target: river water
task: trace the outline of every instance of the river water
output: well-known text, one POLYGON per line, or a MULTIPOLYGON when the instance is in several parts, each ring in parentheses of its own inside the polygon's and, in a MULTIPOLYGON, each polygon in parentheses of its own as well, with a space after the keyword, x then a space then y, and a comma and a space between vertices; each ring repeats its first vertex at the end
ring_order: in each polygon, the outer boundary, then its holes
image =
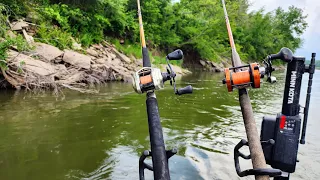
MULTIPOLYGON (((130 180, 138 179, 138 159, 142 151, 150 148, 145 105, 145 95, 139 95, 134 93, 130 84, 118 83, 111 83, 99 89, 101 93, 94 95, 86 95, 73 92, 64 92, 64 97, 55 98, 51 93, 37 94, 4 91, 0 92, 0 180, 45 180, 80 179, 101 179, 130 180)), ((178 154, 171 158, 169 162, 172 180, 231 179, 239 179, 236 174, 233 163, 233 148, 241 139, 246 137, 239 105, 237 92, 227 93, 226 87, 221 84, 222 74, 196 73, 181 78, 177 85, 182 86, 190 84, 194 86, 194 95, 174 96, 173 91, 168 84, 164 90, 157 92, 165 140, 168 149, 178 147, 178 154)), ((320 110, 320 71, 316 71, 314 79, 306 145, 300 145, 297 170, 291 177, 295 179, 320 179, 320 136, 319 132, 320 122, 316 113, 320 110)), ((275 115, 281 111, 284 82, 284 73, 277 73, 278 83, 270 85, 264 82, 261 89, 250 90, 250 94, 257 124, 260 132, 261 119, 265 115, 275 115)), ((301 102, 304 106, 308 75, 304 75, 301 102)), ((243 160, 241 165, 243 169, 252 167, 250 161, 243 160)), ((146 171, 147 179, 152 179, 152 173, 146 171)), ((252 176, 240 179, 253 179, 252 176)))

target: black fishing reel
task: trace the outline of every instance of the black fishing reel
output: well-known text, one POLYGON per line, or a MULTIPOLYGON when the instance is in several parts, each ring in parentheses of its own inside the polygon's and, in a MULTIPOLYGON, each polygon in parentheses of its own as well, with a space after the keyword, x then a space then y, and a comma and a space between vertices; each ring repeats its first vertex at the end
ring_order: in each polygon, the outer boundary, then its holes
POLYGON ((266 59, 262 61, 265 67, 265 74, 267 77, 267 81, 270 83, 275 83, 277 81, 276 78, 277 77, 272 76, 272 72, 276 70, 275 69, 272 65, 272 60, 280 59, 281 60, 288 63, 292 61, 293 59, 293 52, 288 48, 285 47, 281 49, 279 53, 275 54, 268 55, 266 59))
POLYGON ((169 61, 172 60, 180 60, 183 58, 183 54, 182 50, 179 49, 173 52, 172 52, 166 56, 167 65, 166 70, 167 68, 167 72, 161 72, 160 69, 156 68, 148 67, 144 67, 135 73, 133 75, 133 87, 136 92, 140 94, 151 91, 159 90, 164 88, 164 82, 169 81, 170 81, 170 85, 174 87, 174 91, 176 95, 190 94, 194 91, 191 85, 178 89, 176 87, 176 82, 175 80, 176 74, 173 70, 171 66, 169 61))

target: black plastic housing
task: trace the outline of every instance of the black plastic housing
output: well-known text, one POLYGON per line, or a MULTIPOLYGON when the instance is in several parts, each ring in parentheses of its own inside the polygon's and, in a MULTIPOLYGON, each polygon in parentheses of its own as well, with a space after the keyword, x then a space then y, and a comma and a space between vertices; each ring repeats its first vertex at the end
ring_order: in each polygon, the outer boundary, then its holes
POLYGON ((305 58, 303 57, 294 57, 292 61, 287 65, 287 70, 285 86, 282 110, 282 114, 286 115, 287 116, 294 116, 299 114, 300 108, 300 103, 299 105, 301 87, 302 77, 305 71, 305 58))
POLYGON ((275 118, 265 118, 263 119, 261 136, 261 140, 264 141, 271 139, 275 140, 275 144, 273 146, 269 146, 263 147, 263 149, 267 163, 274 168, 279 169, 286 172, 291 173, 295 172, 299 142, 300 131, 301 123, 301 116, 285 116, 281 114, 277 114, 279 115, 275 118))
MULTIPOLYGON (((274 139, 275 135, 274 130, 275 132, 276 118, 277 117, 266 116, 268 117, 263 117, 261 132, 261 141, 267 141, 271 139, 275 140, 274 139)), ((267 164, 271 164, 272 160, 273 148, 273 146, 263 146, 263 150, 267 164)))
POLYGON ((301 85, 302 77, 305 71, 305 57, 293 57, 292 61, 288 62, 287 69, 286 79, 283 100, 282 109, 282 113, 278 114, 277 117, 264 117, 263 119, 261 131, 261 141, 267 141, 271 139, 275 140, 275 144, 271 146, 263 146, 264 153, 267 164, 271 165, 274 168, 279 169, 285 172, 291 173, 295 172, 299 144, 299 140, 301 127, 300 106, 299 101, 300 97, 301 85))

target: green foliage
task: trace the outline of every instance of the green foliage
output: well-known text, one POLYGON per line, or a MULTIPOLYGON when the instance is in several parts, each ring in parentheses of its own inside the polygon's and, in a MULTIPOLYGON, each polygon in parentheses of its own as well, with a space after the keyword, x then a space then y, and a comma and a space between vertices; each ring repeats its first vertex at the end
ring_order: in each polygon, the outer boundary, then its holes
MULTIPOLYGON (((163 64, 167 64, 165 56, 151 56, 152 62, 152 64, 157 66, 158 65, 163 64)), ((173 60, 171 61, 170 62, 171 65, 181 66, 183 61, 181 60, 173 60)))
POLYGON ((0 41, 0 66, 1 68, 5 68, 7 67, 6 60, 8 56, 7 51, 8 51, 10 47, 15 46, 18 51, 20 52, 30 50, 31 48, 21 35, 16 35, 18 36, 14 38, 6 37, 4 40, 0 41))
POLYGON ((152 56, 151 60, 152 58, 152 64, 154 65, 165 64, 166 62, 164 58, 157 56, 152 56))
POLYGON ((0 3, 0 37, 4 37, 7 29, 8 29, 7 22, 9 15, 9 11, 8 9, 4 4, 0 3))
MULTIPOLYGON (((141 51, 139 45, 139 27, 137 17, 137 11, 136 0, 32 0, 28 1, 20 0, 2 0, 15 14, 11 18, 35 12, 45 19, 43 23, 55 28, 47 28, 43 24, 39 29, 37 37, 41 41, 55 45, 62 49, 70 47, 72 42, 68 36, 76 37, 84 47, 100 42, 108 37, 112 39, 124 39, 126 44, 122 45, 118 42, 114 42, 117 48, 128 55, 133 55, 141 58, 141 51)), ((150 49, 159 49, 167 53, 176 48, 180 48, 187 53, 206 60, 219 61, 220 57, 230 57, 229 43, 221 1, 203 0, 182 0, 175 2, 168 0, 142 0, 141 5, 147 43, 150 49)), ((249 6, 248 0, 225 0, 238 52, 243 60, 255 60, 263 59, 267 54, 278 52, 281 47, 285 46, 295 50, 301 46, 302 42, 301 36, 307 28, 306 17, 301 9, 292 6, 286 11, 280 8, 272 12, 265 12, 263 9, 255 12, 248 12, 249 6)), ((0 14, 0 24, 2 28, 1 19, 4 14, 0 14)), ((155 57, 155 63, 162 62, 155 57)))
POLYGON ((254 60, 261 59, 266 55, 272 52, 277 52, 282 47, 287 47, 293 50, 295 50, 301 46, 302 40, 299 36, 306 30, 307 24, 305 20, 306 16, 302 15, 302 10, 291 6, 288 12, 285 12, 283 9, 279 8, 274 12, 266 13, 262 10, 255 12, 249 14, 249 18, 246 24, 244 24, 242 32, 238 42, 243 46, 243 51, 249 58, 254 60))
POLYGON ((135 43, 136 44, 130 43, 128 43, 128 42, 124 44, 125 45, 120 44, 120 41, 116 39, 112 39, 111 42, 115 45, 117 49, 128 56, 133 56, 137 58, 142 58, 141 47, 139 44, 135 43))
MULTIPOLYGON (((83 46, 88 46, 94 43, 98 43, 102 41, 106 33, 117 36, 125 34, 125 30, 131 28, 128 27, 126 10, 126 0, 110 0, 108 1, 99 1, 95 3, 99 3, 98 4, 95 9, 89 9, 88 11, 84 11, 81 9, 73 6, 69 6, 65 4, 55 4, 45 7, 43 11, 41 11, 46 18, 52 23, 58 26, 63 30, 69 32, 74 36, 79 37, 81 42, 83 46)), ((129 19, 132 20, 133 18, 129 19)))
POLYGON ((56 27, 51 27, 50 25, 42 24, 38 30, 37 35, 35 39, 41 42, 50 44, 59 48, 63 50, 64 49, 73 47, 72 46, 72 42, 73 42, 71 37, 72 37, 70 33, 63 31, 60 28, 56 27))
POLYGON ((8 40, 4 40, 6 41, 0 42, 0 67, 2 68, 6 68, 6 61, 5 61, 7 58, 7 51, 11 45, 12 43, 12 41, 8 40))

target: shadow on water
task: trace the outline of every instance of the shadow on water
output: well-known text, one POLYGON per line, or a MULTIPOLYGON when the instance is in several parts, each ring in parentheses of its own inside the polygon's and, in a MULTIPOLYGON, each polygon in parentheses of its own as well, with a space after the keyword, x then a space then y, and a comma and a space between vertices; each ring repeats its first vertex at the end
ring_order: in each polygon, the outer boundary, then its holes
MULTIPOLYGON (((138 179, 138 160, 141 153, 145 150, 150 148, 149 141, 145 100, 145 95, 138 95, 134 93, 130 84, 118 83, 112 83, 100 88, 100 93, 96 95, 87 95, 66 91, 64 98, 57 98, 49 94, 44 93, 36 95, 22 92, 16 93, 9 91, 1 92, 0 123, 0 179, 8 180, 15 179, 118 179, 138 179)), ((172 179, 194 180, 199 179, 239 179, 236 175, 233 165, 233 147, 241 138, 245 138, 245 134, 237 93, 227 93, 221 82, 224 74, 194 73, 193 75, 185 76, 178 81, 178 86, 194 85, 194 95, 175 96, 171 87, 167 86, 164 90, 157 92, 160 113, 167 149, 178 148, 178 154, 169 160, 172 179)), ((274 115, 281 110, 284 76, 278 73, 278 83, 273 85, 263 84, 262 89, 250 90, 250 94, 258 127, 260 127, 261 120, 263 115, 274 115)), ((294 176, 300 178, 304 168, 309 168, 311 172, 308 177, 311 179, 320 175, 312 166, 320 165, 320 157, 315 153, 320 151, 320 143, 313 141, 319 137, 316 128, 311 127, 307 137, 312 141, 300 152, 302 164, 294 176), (310 152, 315 158, 309 157, 310 152)), ((320 98, 319 91, 314 90, 312 97, 310 116, 310 126, 316 126, 320 123, 311 120, 315 115, 316 100, 320 98)), ((153 173, 146 171, 146 179, 153 179, 153 173)), ((251 168, 250 162, 243 162, 243 168, 251 168)), ((319 83, 315 83, 315 89, 320 87, 319 83)), ((316 75, 315 79, 319 81, 320 77, 316 75)))

